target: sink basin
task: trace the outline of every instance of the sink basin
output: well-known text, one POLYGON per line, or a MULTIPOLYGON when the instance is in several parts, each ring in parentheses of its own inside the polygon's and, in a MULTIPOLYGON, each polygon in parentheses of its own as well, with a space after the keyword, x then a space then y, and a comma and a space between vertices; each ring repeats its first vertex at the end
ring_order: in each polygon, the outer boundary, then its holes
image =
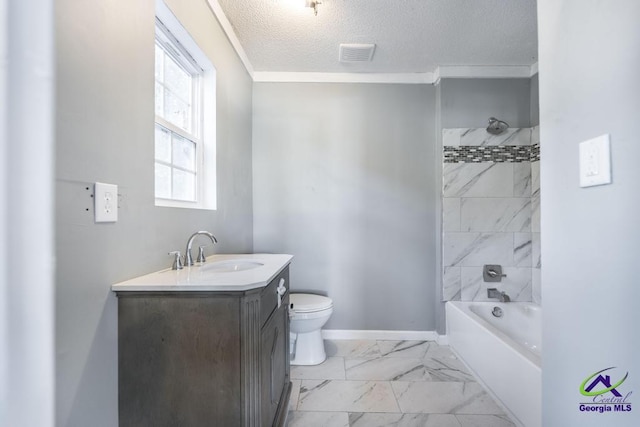
POLYGON ((265 287, 284 267, 290 264, 292 256, 287 254, 221 254, 211 255, 205 264, 198 264, 178 270, 172 270, 168 268, 112 285, 114 292, 166 291, 184 292, 195 291, 193 292, 243 291, 265 287))
POLYGON ((264 266, 264 264, 260 262, 252 260, 225 260, 207 264, 201 267, 201 271, 222 272, 235 272, 249 270, 264 266))

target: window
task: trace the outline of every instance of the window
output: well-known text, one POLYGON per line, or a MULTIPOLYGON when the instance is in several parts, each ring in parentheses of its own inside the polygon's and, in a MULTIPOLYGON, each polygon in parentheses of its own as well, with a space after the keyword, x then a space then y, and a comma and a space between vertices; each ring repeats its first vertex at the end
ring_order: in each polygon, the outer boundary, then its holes
POLYGON ((183 207, 215 209, 215 109, 206 106, 215 105, 215 71, 210 63, 175 17, 165 10, 162 19, 156 18, 155 63, 155 197, 157 206, 183 207))

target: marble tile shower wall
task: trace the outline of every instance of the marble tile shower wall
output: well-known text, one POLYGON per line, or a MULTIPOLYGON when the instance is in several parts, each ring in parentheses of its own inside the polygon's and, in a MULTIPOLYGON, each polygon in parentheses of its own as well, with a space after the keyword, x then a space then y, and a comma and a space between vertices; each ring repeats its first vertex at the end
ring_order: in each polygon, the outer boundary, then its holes
POLYGON ((443 300, 488 301, 486 288, 493 287, 505 292, 515 301, 528 301, 541 302, 540 287, 540 234, 539 127, 529 128, 511 128, 501 135, 489 135, 485 129, 443 129, 443 300), (482 268, 483 264, 501 264, 506 275, 501 283, 485 283, 482 278, 482 268))

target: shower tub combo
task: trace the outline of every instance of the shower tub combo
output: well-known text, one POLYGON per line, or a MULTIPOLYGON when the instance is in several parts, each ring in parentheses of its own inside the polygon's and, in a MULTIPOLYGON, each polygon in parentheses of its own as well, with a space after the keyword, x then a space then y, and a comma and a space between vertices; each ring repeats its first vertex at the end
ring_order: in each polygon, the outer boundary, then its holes
POLYGON ((446 305, 447 333, 450 346, 467 365, 476 376, 493 394, 523 427, 541 427, 541 307, 535 304, 515 302, 510 303, 449 301, 446 305))

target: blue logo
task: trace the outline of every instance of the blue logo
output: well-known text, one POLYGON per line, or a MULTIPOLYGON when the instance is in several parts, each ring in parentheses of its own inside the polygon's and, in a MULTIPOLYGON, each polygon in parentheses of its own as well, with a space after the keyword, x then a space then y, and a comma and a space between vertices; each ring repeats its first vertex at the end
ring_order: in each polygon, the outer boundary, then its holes
POLYGON ((618 390, 625 382, 629 376, 628 372, 613 378, 619 378, 613 381, 609 371, 617 368, 609 367, 596 372, 590 375, 580 384, 579 391, 582 396, 590 398, 591 402, 584 402, 579 404, 579 410, 582 412, 592 412, 601 414, 607 412, 630 412, 632 409, 632 405, 629 399, 632 394, 631 390, 624 395, 618 390))

